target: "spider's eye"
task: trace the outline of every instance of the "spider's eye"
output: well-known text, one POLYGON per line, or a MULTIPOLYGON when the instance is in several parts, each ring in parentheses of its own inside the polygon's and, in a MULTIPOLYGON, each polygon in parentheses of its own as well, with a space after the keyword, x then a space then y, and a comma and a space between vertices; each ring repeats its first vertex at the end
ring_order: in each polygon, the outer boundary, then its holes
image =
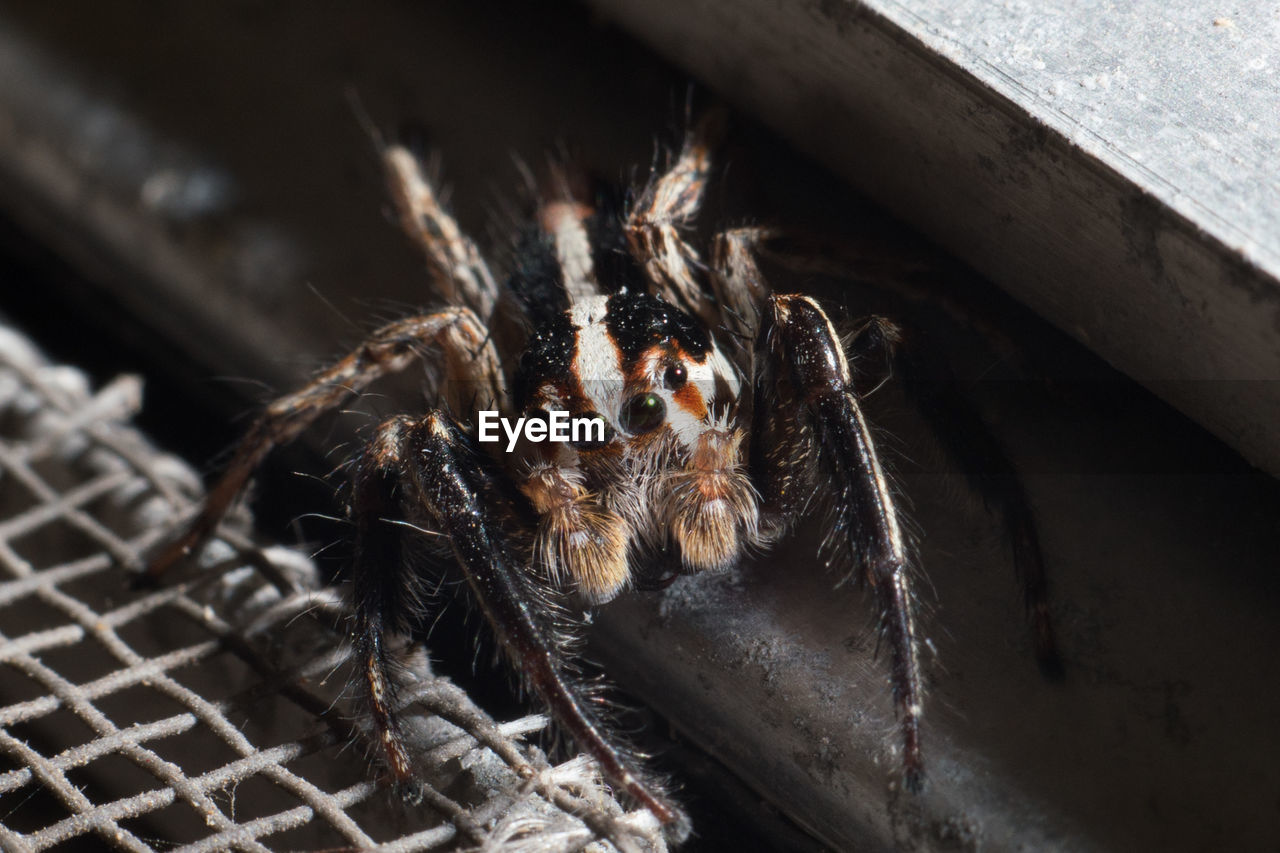
POLYGON ((664 387, 670 390, 676 390, 684 386, 688 380, 688 371, 682 363, 676 362, 669 366, 665 372, 663 379, 664 387))
POLYGON ((660 397, 652 393, 635 395, 624 403, 620 413, 620 423, 623 429, 634 435, 651 431, 662 425, 665 419, 665 404, 660 397))
POLYGON ((603 448, 611 442, 614 437, 614 431, 611 425, 599 413, 591 412, 580 417, 591 419, 591 423, 586 424, 581 437, 570 442, 574 447, 581 450, 591 450, 603 448))

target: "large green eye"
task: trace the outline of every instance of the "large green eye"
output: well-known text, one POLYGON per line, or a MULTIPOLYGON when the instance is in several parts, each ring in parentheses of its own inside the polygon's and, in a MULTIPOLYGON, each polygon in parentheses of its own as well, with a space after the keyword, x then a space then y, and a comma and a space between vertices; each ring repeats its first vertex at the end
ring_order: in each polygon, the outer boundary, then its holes
POLYGON ((620 424, 625 431, 633 435, 652 431, 664 423, 666 410, 664 401, 654 393, 634 395, 623 404, 619 419, 620 424))

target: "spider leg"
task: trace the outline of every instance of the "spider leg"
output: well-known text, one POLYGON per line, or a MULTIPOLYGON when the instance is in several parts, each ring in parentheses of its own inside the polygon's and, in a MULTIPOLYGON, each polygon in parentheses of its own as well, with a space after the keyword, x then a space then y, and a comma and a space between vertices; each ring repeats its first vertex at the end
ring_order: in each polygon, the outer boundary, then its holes
POLYGON ((625 226, 629 250, 654 286, 656 294, 700 318, 713 327, 720 324, 719 310, 700 285, 698 272, 702 265, 698 252, 680 236, 680 231, 690 225, 701 204, 710 169, 711 152, 723 129, 726 114, 716 109, 704 116, 687 134, 680 153, 666 171, 649 182, 628 216, 625 226))
POLYGON ((417 157, 404 145, 390 145, 382 149, 382 156, 392 197, 403 229, 424 253, 438 293, 445 303, 469 306, 482 321, 488 322, 498 297, 498 287, 481 253, 446 211, 417 157))
MULTIPOLYGON (((1036 659, 1047 677, 1060 677, 1063 669, 1050 613, 1049 583, 1040 546, 1035 515, 1021 480, 1002 443, 963 393, 951 370, 925 342, 885 319, 871 316, 857 332, 847 351, 859 362, 873 357, 898 368, 908 394, 923 414, 943 448, 988 507, 995 507, 1012 545, 1015 570, 1022 583, 1026 607, 1033 625, 1036 659)), ((852 272, 885 290, 897 292, 914 301, 936 304, 956 321, 980 333, 1003 357, 1023 361, 1027 355, 1002 331, 952 296, 915 283, 919 273, 936 274, 944 269, 942 260, 918 260, 910 247, 871 245, 837 239, 835 257, 846 266, 833 269, 829 256, 824 260, 811 239, 807 245, 802 237, 772 228, 741 228, 717 234, 713 248, 712 281, 726 314, 726 326, 739 336, 754 334, 757 315, 752 299, 761 304, 769 288, 754 259, 762 253, 792 269, 847 276, 852 272)), ((858 397, 865 397, 885 375, 881 364, 874 371, 855 370, 858 397)), ((774 460, 773 469, 802 470, 806 460, 774 460)), ((826 242, 826 255, 832 255, 831 242, 826 242)))
POLYGON ((716 234, 712 243, 710 279, 713 293, 719 309, 721 327, 726 331, 742 367, 749 359, 749 342, 755 338, 760 322, 759 309, 771 291, 757 264, 755 257, 757 248, 774 233, 772 229, 757 227, 745 227, 725 230, 716 234))
POLYGON ((902 731, 905 784, 918 791, 923 779, 920 731, 922 688, 907 555, 896 508, 854 386, 854 376, 830 320, 814 300, 800 295, 770 296, 758 338, 752 461, 766 509, 796 515, 812 490, 807 488, 806 472, 826 471, 835 491, 833 536, 827 544, 839 562, 864 574, 876 594, 883 628, 891 650, 891 680, 902 731))
MULTIPOLYGON (((442 413, 434 412, 419 420, 397 419, 387 423, 362 466, 361 480, 369 489, 364 505, 355 504, 358 534, 367 537, 393 490, 391 474, 397 471, 401 507, 447 537, 473 596, 510 659, 570 737, 598 762, 606 776, 666 824, 681 819, 680 812, 642 781, 630 762, 609 739, 589 710, 588 701, 568 677, 562 650, 567 641, 561 623, 568 618, 525 568, 527 550, 513 537, 514 520, 504 507, 502 483, 484 465, 460 428, 442 413)), ((382 558, 392 555, 381 534, 357 551, 366 559, 356 570, 373 576, 374 584, 355 583, 373 591, 357 599, 359 646, 363 655, 374 718, 394 772, 404 782, 410 775, 408 759, 397 733, 387 691, 380 625, 399 614, 387 612, 383 585, 400 583, 398 579, 384 580, 382 558)))
POLYGON ((265 457, 275 446, 292 441, 324 413, 334 409, 380 377, 400 371, 419 357, 422 350, 433 344, 443 352, 450 396, 459 404, 475 408, 505 408, 507 400, 504 377, 494 349, 481 322, 469 308, 451 307, 434 314, 403 319, 381 328, 351 354, 319 374, 303 388, 272 403, 241 440, 229 465, 207 496, 201 510, 180 536, 167 543, 147 565, 146 575, 154 580, 207 539, 265 457))
POLYGON ((857 371, 858 394, 864 397, 874 389, 870 382, 883 381, 886 367, 897 365, 906 393, 925 418, 944 451, 963 472, 971 488, 982 497, 986 507, 995 507, 1013 551, 1014 568, 1023 586, 1024 603, 1033 628, 1036 658, 1046 677, 1061 678, 1064 669, 1056 641, 1049 604, 1049 583, 1040 546, 1035 516, 1023 483, 1005 448, 959 386, 949 366, 919 338, 884 318, 872 316, 865 320, 848 348, 856 362, 874 358, 883 362, 873 372, 857 371))
POLYGON ((356 663, 363 670, 358 682, 373 723, 376 737, 397 785, 412 786, 412 767, 395 712, 395 679, 388 674, 392 663, 385 646, 386 634, 405 635, 411 634, 413 612, 423 606, 420 576, 411 570, 402 532, 387 520, 403 517, 399 485, 403 471, 402 446, 406 432, 413 425, 410 419, 401 415, 382 424, 354 470, 349 511, 355 530, 355 558, 352 566, 354 625, 353 638, 356 663))

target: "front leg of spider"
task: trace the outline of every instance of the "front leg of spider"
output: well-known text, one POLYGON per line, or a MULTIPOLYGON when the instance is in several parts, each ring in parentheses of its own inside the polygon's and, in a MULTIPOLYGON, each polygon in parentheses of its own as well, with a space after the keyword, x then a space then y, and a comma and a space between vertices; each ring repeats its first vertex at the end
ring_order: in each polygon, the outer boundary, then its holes
POLYGON ((861 572, 876 594, 882 629, 890 647, 893 696, 900 719, 905 783, 910 790, 919 791, 924 780, 920 735, 922 689, 907 556, 895 503, 859 402, 849 362, 828 317, 813 299, 798 295, 780 295, 767 298, 756 348, 755 401, 751 463, 766 511, 792 517, 804 508, 814 476, 827 478, 834 518, 831 535, 823 549, 842 572, 861 572))
POLYGON ((410 602, 421 601, 423 578, 405 563, 404 526, 385 523, 387 517, 406 518, 415 526, 444 535, 474 599, 524 683, 542 699, 567 734, 598 762, 606 777, 665 823, 678 823, 684 816, 642 779, 640 772, 610 739, 592 712, 586 695, 572 679, 562 649, 568 641, 569 616, 528 568, 532 548, 522 537, 517 508, 505 498, 508 487, 457 423, 443 413, 434 412, 418 420, 396 418, 384 425, 358 468, 351 509, 358 539, 353 581, 356 592, 356 647, 364 673, 364 687, 379 742, 397 781, 410 788, 414 773, 395 718, 394 685, 389 675, 384 636, 390 631, 407 632, 423 615, 412 612, 410 602))
POLYGON ((163 545, 149 561, 145 577, 154 581, 205 543, 268 454, 276 447, 290 443, 325 413, 332 411, 382 377, 401 371, 432 351, 442 356, 447 374, 464 379, 455 387, 480 389, 481 404, 505 404, 506 389, 497 354, 489 340, 487 330, 473 311, 465 307, 450 307, 431 314, 406 318, 384 326, 345 358, 321 372, 306 386, 271 403, 241 440, 229 465, 207 496, 199 512, 182 533, 163 545))

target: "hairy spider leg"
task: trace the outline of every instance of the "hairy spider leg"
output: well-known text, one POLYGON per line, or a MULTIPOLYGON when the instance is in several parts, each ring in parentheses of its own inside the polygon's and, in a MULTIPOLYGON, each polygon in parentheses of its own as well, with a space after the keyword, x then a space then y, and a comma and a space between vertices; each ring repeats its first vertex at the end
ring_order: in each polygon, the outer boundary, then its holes
POLYGON ((767 509, 795 516, 808 500, 813 471, 827 471, 836 493, 833 503, 835 522, 827 546, 848 571, 860 570, 876 592, 882 626, 891 650, 891 681, 903 739, 904 776, 908 789, 919 790, 924 779, 920 737, 923 696, 907 554, 894 500, 858 400, 854 379, 843 348, 827 316, 813 298, 797 295, 777 295, 768 300, 757 343, 752 464, 767 509))
POLYGON ((381 152, 389 186, 402 228, 424 253, 438 294, 445 303, 469 306, 483 322, 487 323, 493 314, 498 297, 498 287, 482 254, 443 207, 418 158, 405 146, 391 145, 382 148, 381 152))
POLYGON ((413 419, 399 415, 382 424, 353 470, 349 514, 355 530, 355 551, 352 565, 353 635, 356 666, 363 669, 356 679, 372 719, 376 738, 397 785, 407 788, 413 784, 413 770, 395 711, 397 682, 390 674, 393 662, 385 646, 386 634, 410 636, 417 611, 424 606, 423 575, 415 570, 405 547, 404 535, 391 521, 404 518, 402 480, 405 462, 401 455, 406 433, 414 427, 413 419))
POLYGON ((242 438, 228 467, 208 494, 200 511, 180 535, 166 544, 149 562, 145 576, 156 579, 207 540, 254 472, 273 448, 293 440, 324 413, 331 411, 381 377, 403 370, 431 347, 444 353, 446 375, 457 404, 482 408, 507 408, 507 390, 498 358, 483 325, 468 307, 449 307, 437 313, 403 319, 383 327, 343 359, 322 372, 302 388, 273 402, 242 438))
MULTIPOLYGON (((1032 627, 1036 659, 1046 677, 1061 678, 1064 669, 1052 623, 1050 585, 1040 546, 1035 514, 1021 479, 1003 444, 961 390, 955 375, 938 351, 920 337, 883 318, 871 317, 857 330, 848 351, 858 357, 876 356, 897 370, 910 400, 920 411, 948 457, 961 469, 970 485, 998 515, 1012 545, 1014 569, 1023 586, 1024 601, 1032 627)), ((835 269, 830 258, 816 261, 811 254, 817 250, 814 240, 776 228, 742 228, 716 235, 711 278, 726 309, 726 326, 743 336, 756 327, 737 318, 756 316, 738 305, 746 301, 743 292, 758 294, 768 289, 754 258, 763 255, 792 269, 858 278, 915 302, 936 305, 955 321, 971 328, 1005 359, 1027 361, 1026 352, 1006 334, 950 294, 918 282, 921 273, 936 277, 947 269, 943 261, 923 260, 903 247, 872 247, 844 239, 827 238, 821 245, 845 264, 835 269)), ((863 397, 884 379, 882 371, 854 376, 863 397)))
MULTIPOLYGON (((1019 474, 1005 448, 971 402, 961 391, 959 382, 941 355, 915 335, 886 319, 874 316, 865 318, 848 349, 855 359, 873 356, 885 360, 885 367, 897 366, 907 397, 920 411, 944 451, 965 476, 970 488, 983 498, 985 506, 996 511, 1012 548, 1015 573, 1022 584, 1025 609, 1032 624, 1035 656, 1045 676, 1060 679, 1064 673, 1050 610, 1050 586, 1039 542, 1035 514, 1019 474)), ((861 396, 865 397, 881 379, 871 378, 864 383, 856 378, 861 396)))
POLYGON ((745 227, 724 230, 716 234, 712 244, 710 278, 713 293, 720 310, 720 324, 738 344, 738 352, 749 355, 749 344, 753 341, 759 327, 759 311, 770 291, 755 261, 756 250, 772 236, 774 228, 745 227))
POLYGON ((673 163, 660 175, 651 179, 631 210, 625 225, 628 247, 653 285, 654 293, 697 317, 714 329, 720 322, 720 311, 700 282, 701 260, 697 250, 680 236, 680 231, 690 226, 701 204, 710 172, 711 153, 723 131, 726 116, 722 110, 713 110, 702 117, 687 134, 680 152, 673 163))
POLYGON ((403 581, 380 573, 404 571, 383 561, 403 556, 385 542, 388 536, 404 535, 400 526, 376 525, 398 478, 400 511, 447 537, 474 598, 511 661, 571 738, 598 762, 606 777, 667 824, 683 820, 683 814, 645 782, 627 757, 609 741, 601 724, 590 715, 588 702, 566 674, 565 641, 554 621, 569 618, 524 567, 526 549, 513 542, 509 531, 518 527, 501 511, 501 483, 488 471, 464 432, 444 413, 434 412, 414 422, 400 417, 387 423, 361 467, 361 481, 369 487, 355 496, 369 502, 352 506, 357 532, 362 538, 378 530, 375 537, 358 546, 357 572, 372 573, 372 585, 356 580, 356 587, 375 591, 357 597, 357 643, 362 655, 375 724, 394 773, 403 783, 411 779, 411 768, 395 722, 383 643, 384 619, 401 614, 386 610, 392 597, 386 587, 403 581))

